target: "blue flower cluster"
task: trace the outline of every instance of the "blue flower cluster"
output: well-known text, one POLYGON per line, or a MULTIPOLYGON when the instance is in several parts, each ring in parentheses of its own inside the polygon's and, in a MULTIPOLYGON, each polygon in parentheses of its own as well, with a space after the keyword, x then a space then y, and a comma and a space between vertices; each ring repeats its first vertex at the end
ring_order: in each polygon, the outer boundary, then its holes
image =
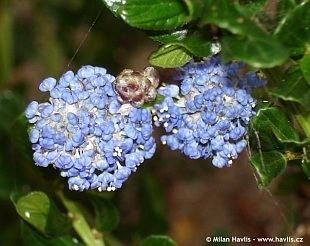
POLYGON ((152 157, 155 151, 155 142, 152 136, 152 117, 149 109, 135 108, 129 104, 120 104, 113 87, 114 77, 106 73, 104 68, 84 66, 75 75, 71 70, 62 75, 58 82, 53 78, 48 78, 42 81, 38 89, 43 92, 50 92, 49 102, 39 103, 35 101, 31 102, 25 111, 26 116, 33 125, 29 133, 34 152, 33 157, 36 165, 43 167, 51 165, 60 170, 61 176, 68 177, 69 189, 80 191, 88 189, 94 189, 112 191, 121 187, 123 183, 137 168, 144 160, 152 157))
POLYGON ((251 87, 262 86, 265 82, 252 72, 244 73, 244 65, 240 63, 234 62, 227 64, 221 64, 220 59, 216 56, 199 63, 190 63, 179 70, 179 74, 177 79, 182 81, 180 87, 176 85, 165 85, 157 89, 158 93, 164 96, 164 100, 154 106, 154 120, 156 126, 164 125, 166 134, 161 137, 162 144, 166 144, 173 150, 179 150, 187 156, 193 159, 204 158, 212 158, 213 165, 219 167, 230 166, 232 162, 245 147, 247 143, 244 139, 247 131, 246 127, 251 117, 255 115, 253 109, 255 106, 255 100, 250 96, 249 91, 251 87))

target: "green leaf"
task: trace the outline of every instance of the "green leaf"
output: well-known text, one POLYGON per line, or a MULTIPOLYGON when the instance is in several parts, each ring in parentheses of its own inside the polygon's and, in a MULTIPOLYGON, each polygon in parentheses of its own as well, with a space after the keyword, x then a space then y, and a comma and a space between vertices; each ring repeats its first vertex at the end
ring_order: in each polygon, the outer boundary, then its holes
POLYGON ((23 222, 21 224, 21 232, 22 236, 25 246, 68 246, 81 245, 79 242, 75 241, 72 237, 68 236, 60 237, 52 239, 46 238, 45 236, 41 235, 30 226, 23 222))
POLYGON ((153 235, 146 238, 142 241, 141 246, 175 246, 177 245, 172 239, 167 236, 161 235, 153 235))
POLYGON ((259 185, 260 187, 264 187, 268 186, 273 179, 282 173, 285 169, 287 164, 285 158, 280 152, 276 151, 271 151, 269 152, 255 153, 251 158, 251 162, 257 173, 260 179, 259 185))
POLYGON ((190 19, 189 12, 186 5, 182 1, 176 0, 130 0, 122 1, 118 0, 114 1, 108 0, 103 0, 104 3, 113 11, 115 15, 121 17, 125 22, 131 26, 147 30, 167 30, 176 28, 185 25, 190 19))
POLYGON ((302 110, 297 108, 296 113, 295 115, 296 119, 303 130, 307 138, 305 141, 309 141, 310 137, 310 111, 306 112, 302 112, 302 110))
POLYGON ((226 59, 236 59, 241 60, 255 67, 271 67, 282 64, 288 57, 288 53, 279 41, 269 35, 256 26, 256 24, 238 10, 230 1, 222 0, 210 0, 206 2, 206 14, 203 19, 203 23, 208 24, 213 24, 229 31, 238 36, 226 36, 222 42, 223 47, 222 51, 226 59))
POLYGON ((119 214, 117 209, 113 204, 112 202, 106 199, 101 199, 97 198, 92 200, 93 205, 95 209, 97 229, 98 229, 103 232, 109 232, 115 229, 117 226, 119 222, 119 214))
POLYGON ((150 37, 154 40, 160 42, 164 44, 177 45, 179 45, 183 47, 193 54, 194 56, 201 57, 206 57, 210 55, 211 53, 211 38, 209 34, 204 32, 200 31, 191 32, 187 30, 180 30, 182 31, 177 31, 170 34, 166 34, 150 37))
POLYGON ((159 103, 163 102, 165 97, 159 94, 157 94, 155 100, 150 102, 147 102, 142 105, 142 107, 150 110, 154 107, 155 104, 159 104, 159 103))
POLYGON ((257 36, 249 36, 245 37, 231 36, 225 36, 222 40, 222 49, 223 55, 225 60, 240 60, 254 67, 267 68, 282 64, 286 60, 288 56, 282 45, 268 36, 262 35, 257 36))
POLYGON ((38 230, 43 233, 45 233, 46 223, 47 225, 47 219, 50 207, 50 201, 46 194, 42 192, 32 192, 18 199, 15 206, 18 213, 23 219, 32 225, 38 230))
POLYGON ((46 227, 45 229, 47 234, 54 237, 61 236, 68 234, 71 231, 72 227, 71 221, 69 220, 68 216, 64 215, 60 212, 52 200, 50 204, 50 209, 48 214, 46 227))
POLYGON ((61 236, 69 233, 71 228, 71 224, 68 218, 62 214, 60 212, 52 201, 48 197, 45 193, 36 191, 28 194, 24 196, 17 197, 13 196, 11 198, 15 206, 18 213, 22 218, 33 226, 39 231, 44 234, 56 237, 57 236, 61 236))
MULTIPOLYGON (((284 146, 284 144, 280 142, 279 141, 275 136, 272 130, 269 125, 269 123, 262 120, 260 119, 262 118, 255 116, 257 117, 253 117, 250 122, 249 127, 249 134, 250 138, 248 139, 250 140, 249 144, 251 148, 251 149, 255 150, 270 151, 275 149, 279 150, 283 150, 284 146)), ((270 107, 270 103, 266 103, 260 102, 257 106, 257 112, 260 110, 270 107)))
POLYGON ((81 238, 86 245, 91 246, 103 246, 105 245, 102 239, 102 235, 99 233, 93 233, 93 232, 86 220, 83 214, 78 206, 75 202, 68 199, 61 193, 59 193, 59 196, 64 205, 67 209, 69 213, 72 218, 72 221, 73 227, 77 233, 81 238))
POLYGON ((274 87, 269 90, 271 91, 269 91, 271 95, 275 96, 287 101, 293 101, 305 106, 307 108, 310 102, 310 86, 305 79, 301 71, 298 66, 293 66, 289 71, 289 72, 284 75, 282 80, 274 87))
POLYGON ((306 45, 310 43, 310 1, 306 0, 299 5, 284 18, 276 29, 274 34, 285 44, 290 47, 292 55, 299 55, 304 53, 306 45))
POLYGON ((310 83, 310 53, 309 55, 305 55, 299 62, 299 65, 302 72, 306 81, 307 81, 309 85, 310 83))
POLYGON ((259 110, 257 115, 255 118, 255 124, 258 125, 262 125, 258 127, 267 127, 271 128, 274 134, 280 142, 287 143, 299 143, 299 136, 295 129, 292 127, 286 116, 279 108, 271 107, 270 108, 266 108, 262 109, 259 110))
POLYGON ((122 5, 122 0, 102 0, 105 5, 116 17, 120 17, 120 13, 119 10, 122 5))
POLYGON ((192 59, 192 58, 186 49, 183 48, 178 45, 166 45, 161 47, 156 51, 151 54, 149 58, 149 61, 152 65, 165 68, 171 68, 178 67, 182 66, 192 59))
POLYGON ((180 30, 169 33, 165 33, 163 34, 150 36, 152 39, 163 44, 176 43, 182 42, 188 35, 189 31, 188 29, 182 29, 184 30, 180 30))
MULTIPOLYGON (((284 147, 283 143, 279 142, 277 138, 274 135, 273 131, 269 128, 267 124, 263 125, 263 124, 252 123, 250 126, 249 132, 250 140, 249 144, 251 149, 253 150, 257 150, 261 149, 263 151, 270 151, 275 149, 280 150, 284 149, 284 147)), ((251 122, 255 122, 254 118, 251 122)))

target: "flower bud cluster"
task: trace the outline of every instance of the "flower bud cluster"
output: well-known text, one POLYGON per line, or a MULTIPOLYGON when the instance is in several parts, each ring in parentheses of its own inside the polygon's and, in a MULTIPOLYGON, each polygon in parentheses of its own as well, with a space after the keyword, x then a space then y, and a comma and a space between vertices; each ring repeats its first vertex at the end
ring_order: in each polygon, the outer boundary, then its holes
POLYGON ((66 72, 58 81, 53 78, 44 79, 38 88, 43 92, 50 92, 49 102, 39 103, 33 100, 25 110, 25 114, 29 122, 33 124, 29 134, 34 152, 33 157, 36 165, 43 167, 51 165, 60 170, 61 176, 68 177, 69 189, 81 191, 88 189, 94 189, 112 191, 122 186, 132 172, 135 172, 137 168, 144 160, 152 157, 155 151, 155 142, 152 136, 152 118, 149 110, 141 108, 136 108, 127 103, 123 104, 119 102, 113 87, 114 77, 106 73, 104 68, 84 66, 75 74, 71 71, 66 72))
POLYGON ((158 93, 165 97, 161 103, 155 104, 154 119, 156 127, 162 125, 167 133, 161 137, 162 144, 166 144, 173 150, 179 150, 191 159, 206 158, 212 158, 213 165, 217 167, 222 167, 232 165, 232 159, 236 159, 238 155, 246 146, 246 142, 244 138, 247 132, 246 127, 251 119, 255 114, 253 109, 256 103, 249 93, 250 88, 263 85, 265 81, 261 80, 254 72, 242 73, 244 66, 240 63, 235 62, 223 65, 220 61, 218 57, 213 57, 205 61, 197 63, 192 62, 179 69, 179 75, 177 79, 181 81, 180 87, 176 85, 168 85, 158 88, 158 93))

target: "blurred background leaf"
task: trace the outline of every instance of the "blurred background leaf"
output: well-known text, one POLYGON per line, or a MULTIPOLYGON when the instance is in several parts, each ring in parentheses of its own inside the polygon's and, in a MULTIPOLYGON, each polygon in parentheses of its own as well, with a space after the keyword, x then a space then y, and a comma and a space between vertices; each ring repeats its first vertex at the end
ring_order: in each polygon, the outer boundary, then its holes
POLYGON ((306 48, 310 41, 310 1, 307 0, 303 1, 291 11, 289 13, 281 22, 275 31, 275 35, 281 40, 289 47, 293 55, 299 55, 304 53, 306 48))

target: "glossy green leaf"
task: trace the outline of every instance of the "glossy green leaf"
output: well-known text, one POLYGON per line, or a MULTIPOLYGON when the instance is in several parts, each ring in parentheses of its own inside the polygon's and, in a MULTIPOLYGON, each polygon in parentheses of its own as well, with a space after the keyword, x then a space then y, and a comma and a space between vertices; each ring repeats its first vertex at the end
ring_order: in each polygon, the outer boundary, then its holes
POLYGON ((299 61, 299 65, 305 79, 308 83, 309 85, 310 83, 310 55, 306 55, 299 61))
POLYGON ((287 53, 284 48, 275 41, 275 42, 267 36, 263 35, 262 36, 244 37, 231 36, 227 36, 222 39, 222 50, 225 60, 234 60, 234 59, 243 61, 252 66, 256 67, 267 68, 282 64, 288 57, 287 53))
POLYGON ((102 199, 97 198, 92 200, 95 209, 96 217, 96 221, 97 229, 104 232, 109 232, 115 229, 117 226, 119 222, 119 214, 117 209, 110 200, 102 199))
POLYGON ((28 194, 24 196, 23 196, 17 201, 15 206, 18 213, 23 219, 32 225, 38 230, 43 233, 45 233, 46 223, 47 225, 47 219, 50 207, 50 201, 46 194, 42 192, 32 192, 28 194))
POLYGON ((255 123, 256 125, 260 125, 261 124, 262 126, 271 128, 273 132, 277 138, 280 142, 288 143, 291 142, 295 143, 299 143, 299 135, 291 125, 291 124, 284 113, 278 108, 274 107, 272 107, 268 108, 260 109, 255 119, 255 123))
POLYGON ((10 194, 10 199, 14 206, 16 206, 17 202, 23 195, 19 192, 15 192, 17 191, 13 192, 10 194))
POLYGON ((249 144, 252 150, 257 150, 261 149, 263 151, 270 151, 276 149, 283 149, 283 143, 280 142, 275 136, 272 130, 269 126, 268 123, 263 124, 263 122, 254 118, 251 122, 249 130, 250 141, 249 144))
POLYGON ((103 2, 106 6, 116 17, 120 17, 120 13, 119 10, 122 5, 122 0, 102 0, 103 2))
POLYGON ((188 30, 180 30, 182 31, 177 31, 170 34, 166 34, 155 36, 152 37, 153 40, 163 43, 163 44, 178 45, 182 46, 195 56, 200 57, 206 57, 210 55, 211 53, 211 39, 210 35, 202 32, 197 31, 193 32, 189 32, 188 30))
POLYGON ((176 43, 181 42, 188 36, 189 30, 187 29, 183 29, 185 30, 180 30, 169 33, 167 33, 156 35, 150 36, 152 39, 163 44, 176 43))
POLYGON ((28 194, 24 196, 16 197, 12 196, 12 200, 15 206, 18 213, 22 218, 33 226, 39 231, 43 234, 56 237, 57 236, 61 236, 69 233, 71 228, 71 224, 68 218, 62 214, 60 212, 52 201, 48 197, 45 193, 36 191, 28 194))
MULTIPOLYGON (((252 150, 256 150, 269 151, 276 149, 278 150, 283 149, 283 144, 277 139, 273 133, 272 129, 270 127, 268 122, 263 121, 258 117, 256 116, 251 119, 249 126, 249 137, 250 142, 249 143, 252 150)), ((257 106, 257 112, 260 110, 267 108, 271 106, 270 102, 266 101, 267 102, 258 102, 257 106)))
POLYGON ((21 224, 21 233, 23 241, 25 246, 72 246, 76 245, 77 246, 82 245, 75 239, 69 236, 59 237, 58 237, 51 239, 45 237, 45 236, 41 235, 30 226, 23 222, 21 224))
POLYGON ((251 163, 255 169, 260 179, 259 184, 260 187, 264 187, 268 186, 273 179, 282 173, 285 169, 287 164, 286 161, 285 157, 280 152, 276 151, 271 151, 269 152, 256 153, 251 156, 251 163))
POLYGON ((304 53, 306 45, 310 43, 310 1, 306 0, 299 5, 284 18, 277 28, 275 32, 275 36, 277 36, 284 43, 290 48, 293 55, 299 55, 304 53))
POLYGON ((307 108, 310 102, 310 86, 305 79, 301 71, 298 66, 294 66, 290 71, 284 75, 282 80, 274 87, 270 89, 270 94, 280 98, 287 101, 291 101, 299 103, 305 106, 307 108))
POLYGON ((116 16, 120 16, 125 22, 134 27, 143 29, 148 30, 167 30, 172 29, 183 26, 185 24, 190 20, 189 12, 186 4, 181 1, 177 0, 130 0, 122 1, 118 0, 114 1, 108 0, 103 0, 104 3, 113 11, 116 16))
POLYGON ((175 246, 177 245, 172 239, 167 236, 161 235, 153 235, 146 238, 142 241, 141 246, 175 246))
POLYGON ((166 45, 161 47, 150 55, 149 60, 150 64, 154 65, 155 66, 166 68, 172 68, 182 66, 192 59, 192 58, 188 51, 182 47, 178 45, 166 45))

